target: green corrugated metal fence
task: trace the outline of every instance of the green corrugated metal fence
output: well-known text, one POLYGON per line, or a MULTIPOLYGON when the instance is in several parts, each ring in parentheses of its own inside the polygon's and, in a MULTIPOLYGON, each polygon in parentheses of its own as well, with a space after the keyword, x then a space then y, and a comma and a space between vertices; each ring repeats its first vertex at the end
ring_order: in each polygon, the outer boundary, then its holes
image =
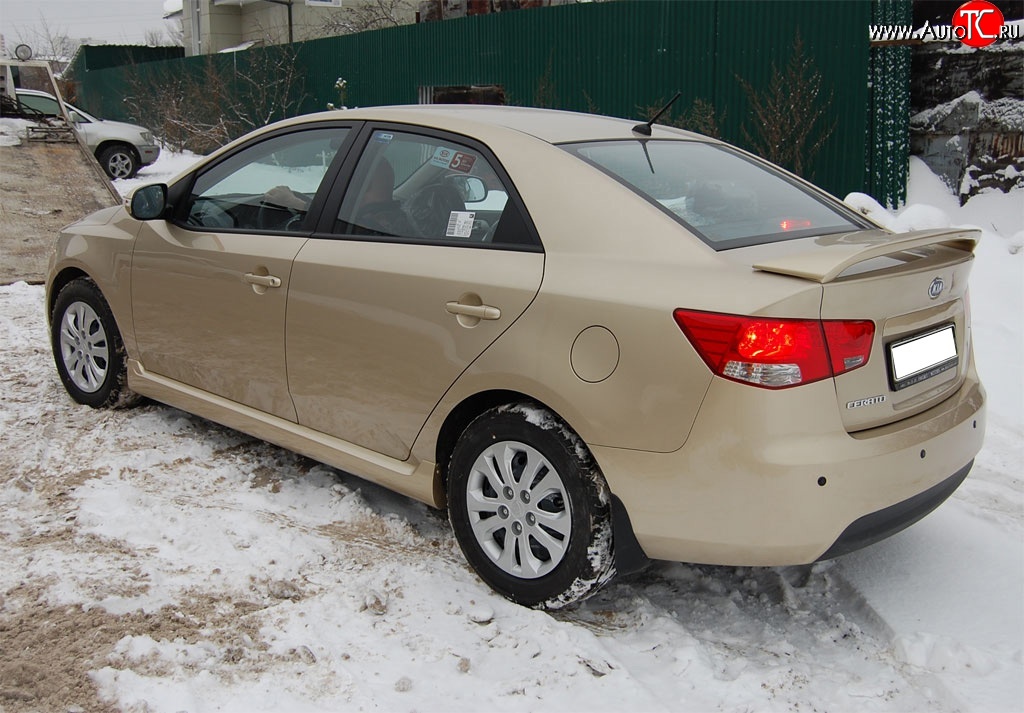
POLYGON ((180 47, 158 47, 123 45, 82 45, 72 60, 76 70, 85 72, 161 60, 177 60, 184 57, 184 49, 180 47))
MULTIPOLYGON (((906 116, 909 104, 909 67, 868 46, 868 24, 910 12, 908 0, 842 0, 826 2, 734 0, 698 2, 651 0, 580 4, 484 15, 311 41, 294 46, 307 95, 300 110, 314 112, 340 100, 334 86, 339 77, 348 81, 346 102, 350 106, 417 103, 421 86, 502 85, 509 102, 641 118, 646 108, 662 104, 678 90, 683 93, 670 117, 681 118, 698 98, 712 106, 723 139, 742 145, 757 131, 741 78, 757 91, 765 89, 774 68, 784 69, 799 35, 805 54, 822 77, 823 99, 830 98, 829 113, 822 125, 834 125, 834 130, 804 174, 840 197, 851 190, 868 191, 884 202, 894 203, 903 198, 906 168, 906 116)), ((113 118, 126 118, 124 99, 131 73, 155 78, 202 71, 209 59, 196 57, 125 67, 73 72, 86 107, 113 118)), ((219 70, 230 74, 259 53, 277 51, 272 47, 215 57, 219 70)))

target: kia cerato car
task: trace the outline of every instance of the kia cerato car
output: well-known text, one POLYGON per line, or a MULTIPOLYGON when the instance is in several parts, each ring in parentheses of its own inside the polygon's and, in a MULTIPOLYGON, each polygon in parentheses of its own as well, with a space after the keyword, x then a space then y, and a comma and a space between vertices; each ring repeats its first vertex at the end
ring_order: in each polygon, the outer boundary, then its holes
POLYGON ((136 189, 127 206, 103 210, 62 230, 50 265, 46 299, 57 371, 74 401, 96 407, 120 405, 141 394, 280 445, 448 511, 457 541, 478 575, 500 593, 524 605, 555 608, 585 597, 611 578, 652 558, 724 565, 807 564, 869 544, 914 522, 947 498, 965 478, 982 443, 985 398, 974 365, 967 287, 978 231, 951 229, 892 234, 803 180, 725 143, 676 129, 590 115, 521 108, 437 106, 377 108, 310 115, 268 126, 223 148, 171 183, 136 189))

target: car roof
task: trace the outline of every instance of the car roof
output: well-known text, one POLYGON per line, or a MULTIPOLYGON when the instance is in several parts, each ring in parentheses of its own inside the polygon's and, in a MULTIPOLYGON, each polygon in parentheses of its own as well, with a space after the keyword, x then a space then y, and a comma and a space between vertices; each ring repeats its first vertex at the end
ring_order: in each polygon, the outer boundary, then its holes
MULTIPOLYGON (((57 100, 56 96, 45 91, 22 88, 16 88, 16 93, 42 97, 51 99, 55 101, 57 100)), ((66 100, 62 100, 65 106, 83 115, 87 118, 93 121, 100 121, 97 117, 87 112, 72 104, 66 100)))
MULTIPOLYGON (((443 104, 431 105, 383 106, 327 113, 338 117, 365 120, 407 123, 474 134, 482 126, 499 127, 529 135, 549 143, 600 140, 644 138, 631 130, 641 121, 566 111, 524 107, 443 104)), ((669 127, 655 125, 651 138, 684 138, 694 140, 713 141, 701 135, 669 127)))

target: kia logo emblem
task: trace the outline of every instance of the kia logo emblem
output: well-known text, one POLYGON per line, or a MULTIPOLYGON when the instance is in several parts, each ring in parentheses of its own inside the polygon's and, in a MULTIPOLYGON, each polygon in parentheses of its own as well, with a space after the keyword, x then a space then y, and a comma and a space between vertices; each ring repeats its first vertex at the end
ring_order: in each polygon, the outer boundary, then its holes
POLYGON ((944 282, 941 277, 936 277, 931 283, 928 289, 928 294, 931 299, 937 299, 944 290, 944 282))

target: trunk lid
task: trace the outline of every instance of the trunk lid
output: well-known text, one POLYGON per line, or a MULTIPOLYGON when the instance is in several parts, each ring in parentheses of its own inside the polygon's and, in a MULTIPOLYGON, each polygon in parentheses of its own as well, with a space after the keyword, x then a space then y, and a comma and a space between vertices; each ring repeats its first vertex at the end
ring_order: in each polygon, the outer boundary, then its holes
POLYGON ((787 247, 788 254, 754 262, 754 269, 814 281, 822 285, 821 319, 873 320, 875 335, 867 364, 834 378, 838 406, 846 431, 853 432, 888 424, 924 411, 955 392, 963 382, 968 367, 971 339, 967 294, 968 277, 981 231, 949 229, 917 231, 896 235, 874 230, 817 238, 809 250, 805 241, 787 247))

